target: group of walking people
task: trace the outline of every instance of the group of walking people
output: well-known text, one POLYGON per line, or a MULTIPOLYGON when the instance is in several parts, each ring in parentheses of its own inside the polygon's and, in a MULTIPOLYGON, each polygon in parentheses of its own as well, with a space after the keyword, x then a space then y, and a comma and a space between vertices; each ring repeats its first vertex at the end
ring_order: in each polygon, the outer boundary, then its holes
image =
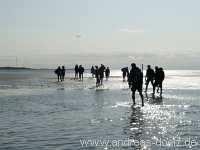
POLYGON ((106 79, 107 81, 110 75, 110 68, 108 67, 106 68, 102 63, 99 68, 96 64, 95 68, 94 66, 91 67, 91 71, 92 77, 95 77, 96 79, 96 87, 100 87, 98 86, 103 85, 104 74, 105 72, 106 79))
MULTIPOLYGON (((128 75, 128 79, 129 87, 131 88, 132 94, 133 105, 135 105, 135 92, 138 91, 142 101, 142 106, 144 106, 144 98, 142 93, 143 89, 143 71, 138 67, 137 67, 135 63, 132 63, 131 66, 132 67, 129 74, 128 75)), ((149 83, 150 81, 153 87, 153 97, 155 94, 156 87, 158 93, 160 89, 160 95, 162 98, 162 84, 165 77, 165 74, 163 68, 159 68, 158 66, 155 67, 155 71, 152 69, 150 65, 148 65, 147 68, 145 79, 146 82, 145 83, 146 85, 145 92, 147 92, 149 83)))
POLYGON ((55 71, 54 71, 57 76, 58 82, 60 81, 60 82, 64 81, 65 77, 65 71, 66 71, 64 66, 60 67, 59 65, 55 71))
MULTIPOLYGON (((144 98, 142 93, 143 89, 143 68, 142 70, 138 67, 137 67, 135 63, 132 63, 131 66, 131 70, 129 71, 128 67, 125 67, 121 69, 122 73, 123 81, 125 81, 126 77, 130 88, 132 92, 132 95, 133 105, 135 105, 135 92, 138 91, 142 101, 142 106, 144 106, 144 98)), ((162 90, 163 92, 162 86, 165 76, 165 74, 163 68, 157 66, 153 70, 149 64, 147 67, 145 78, 145 86, 146 84, 145 92, 147 92, 149 84, 150 82, 153 88, 153 95, 154 97, 155 93, 157 87, 157 93, 161 92, 160 93, 161 98, 162 96, 162 90)), ((101 85, 103 85, 104 75, 105 73, 106 79, 107 81, 110 75, 110 68, 108 67, 106 68, 102 63, 98 68, 97 64, 94 68, 94 66, 91 67, 91 71, 92 77, 95 77, 96 79, 96 87, 98 87, 101 85)), ((74 69, 75 73, 75 78, 73 79, 78 79, 81 81, 83 81, 83 75, 84 71, 85 71, 83 66, 77 64, 74 69)), ((61 81, 61 82, 64 81, 65 75, 65 68, 63 65, 62 67, 58 66, 59 67, 55 70, 55 74, 56 74, 58 78, 58 82, 61 81)))
POLYGON ((158 93, 160 89, 160 96, 162 96, 162 84, 164 80, 165 76, 165 75, 164 71, 162 67, 160 69, 157 65, 155 68, 155 71, 152 69, 150 65, 148 65, 147 68, 145 79, 146 83, 145 83, 146 85, 145 92, 147 92, 149 83, 151 83, 153 88, 153 94, 155 94, 155 91, 157 87, 157 91, 158 93))
POLYGON ((83 74, 85 70, 83 66, 81 65, 76 64, 74 69, 75 73, 75 78, 73 79, 80 79, 78 80, 83 81, 83 74))

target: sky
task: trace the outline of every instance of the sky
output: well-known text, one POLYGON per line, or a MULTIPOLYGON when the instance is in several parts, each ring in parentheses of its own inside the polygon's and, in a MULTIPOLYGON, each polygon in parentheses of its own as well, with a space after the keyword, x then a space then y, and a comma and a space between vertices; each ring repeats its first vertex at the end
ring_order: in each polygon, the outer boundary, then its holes
POLYGON ((132 62, 155 65, 161 65, 166 68, 179 69, 199 69, 200 39, 200 12, 199 8, 200 4, 200 0, 120 0, 0 0, 0 66, 11 66, 16 65, 16 57, 18 66, 23 66, 39 68, 52 68, 62 64, 71 67, 77 63, 82 64, 86 66, 103 63, 116 67, 128 65, 132 62))

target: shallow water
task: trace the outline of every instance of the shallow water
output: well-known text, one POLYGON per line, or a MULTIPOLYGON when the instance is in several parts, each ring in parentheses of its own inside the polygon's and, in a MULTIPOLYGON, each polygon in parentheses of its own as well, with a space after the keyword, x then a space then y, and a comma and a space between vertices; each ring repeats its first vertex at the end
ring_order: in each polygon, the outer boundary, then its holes
POLYGON ((87 73, 83 82, 73 81, 73 75, 69 70, 67 73, 67 79, 62 83, 57 83, 52 70, 28 70, 26 71, 0 71, 0 149, 15 149, 19 150, 28 149, 54 150, 101 149, 186 149, 200 149, 200 121, 199 117, 200 111, 200 71, 173 71, 166 71, 166 79, 164 83, 164 90, 163 99, 157 97, 153 100, 151 94, 152 90, 150 87, 149 92, 145 97, 145 106, 140 108, 141 102, 137 94, 137 104, 133 109, 131 98, 131 93, 126 82, 122 82, 121 72, 116 70, 112 72, 112 78, 105 82, 103 87, 95 89, 95 80, 91 78, 87 73))

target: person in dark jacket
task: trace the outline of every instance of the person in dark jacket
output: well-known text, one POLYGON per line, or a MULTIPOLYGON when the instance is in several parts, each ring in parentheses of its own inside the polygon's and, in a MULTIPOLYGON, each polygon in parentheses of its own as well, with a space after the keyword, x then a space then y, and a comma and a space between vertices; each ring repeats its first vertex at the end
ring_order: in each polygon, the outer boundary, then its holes
POLYGON ((155 74, 155 79, 153 89, 153 96, 155 93, 156 86, 158 88, 157 92, 158 92, 160 88, 160 96, 162 96, 163 86, 162 86, 165 76, 165 74, 163 68, 161 68, 155 67, 155 71, 156 69, 155 74))
POLYGON ((82 82, 83 80, 84 66, 83 68, 81 64, 78 69, 79 74, 79 78, 82 82))
POLYGON ((61 73, 61 81, 64 81, 65 77, 65 71, 66 71, 64 66, 62 66, 61 73))
POLYGON ((144 100, 142 92, 143 80, 143 74, 141 70, 141 69, 138 68, 135 63, 132 63, 131 66, 133 68, 131 68, 128 80, 129 84, 131 88, 132 94, 133 105, 135 105, 135 95, 136 89, 139 93, 142 101, 142 106, 144 106, 144 100))
POLYGON ((150 67, 152 66, 148 65, 147 68, 145 79, 146 83, 145 82, 146 86, 145 92, 147 92, 148 88, 149 82, 151 82, 153 88, 154 74, 155 76, 154 70, 150 67))
POLYGON ((93 65, 91 68, 91 72, 93 79, 95 75, 95 69, 93 65))
POLYGON ((105 67, 102 63, 101 66, 99 68, 99 72, 100 80, 100 84, 103 85, 103 81, 105 69, 105 67))
POLYGON ((105 71, 106 79, 107 81, 110 75, 110 70, 108 66, 105 71))
POLYGON ((78 79, 79 68, 78 64, 76 64, 74 69, 75 73, 75 78, 73 79, 78 79))
POLYGON ((125 67, 121 69, 122 73, 123 81, 124 83, 125 81, 126 76, 128 80, 129 71, 128 67, 125 67))
POLYGON ((99 87, 100 85, 100 79, 99 70, 98 66, 95 66, 95 73, 96 83, 96 87, 99 87))
POLYGON ((59 79, 61 82, 61 67, 59 65, 58 68, 54 71, 57 76, 58 81, 59 83, 59 79))

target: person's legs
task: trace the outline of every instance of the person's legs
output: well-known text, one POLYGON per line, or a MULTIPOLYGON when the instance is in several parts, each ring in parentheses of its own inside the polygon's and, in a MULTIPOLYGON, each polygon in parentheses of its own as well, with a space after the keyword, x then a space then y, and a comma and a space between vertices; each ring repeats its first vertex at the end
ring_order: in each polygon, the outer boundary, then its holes
POLYGON ((157 86, 157 93, 159 93, 160 85, 160 81, 157 86))
POLYGON ((142 104, 143 107, 144 105, 144 98, 142 92, 142 83, 141 83, 138 88, 138 91, 141 98, 142 104))
POLYGON ((162 82, 162 81, 159 80, 157 84, 157 93, 159 93, 159 89, 161 93, 161 88, 162 84, 161 86, 162 82))
POLYGON ((133 105, 135 105, 135 91, 132 91, 132 95, 133 105))
POLYGON ((155 94, 155 90, 158 84, 158 81, 154 80, 156 81, 153 83, 153 96, 155 94))
POLYGON ((135 94, 136 90, 133 86, 131 89, 132 91, 132 95, 133 105, 137 104, 135 102, 135 94))
POLYGON ((160 96, 162 96, 162 82, 161 80, 160 87, 160 96))
POLYGON ((139 92, 142 102, 142 106, 144 106, 144 99, 141 89, 139 92))
POLYGON ((149 83, 149 79, 148 81, 147 79, 146 84, 145 92, 147 92, 149 83))
POLYGON ((98 87, 98 78, 96 78, 96 87, 98 87))
POLYGON ((123 77, 123 81, 125 81, 126 74, 123 73, 122 75, 123 77))
POLYGON ((153 88, 153 80, 154 79, 150 80, 152 86, 153 88))
POLYGON ((75 71, 75 80, 77 77, 77 73, 75 71))
POLYGON ((100 80, 98 76, 97 81, 97 86, 100 86, 100 80))
POLYGON ((153 96, 155 93, 155 89, 156 85, 154 81, 153 86, 153 96))
POLYGON ((81 80, 81 73, 79 73, 79 80, 81 80))
POLYGON ((60 76, 61 81, 63 81, 63 75, 60 76))
POLYGON ((57 75, 58 83, 59 81, 59 75, 57 75))
POLYGON ((83 79, 83 74, 81 72, 80 77, 81 82, 83 79))
POLYGON ((108 77, 110 76, 106 75, 106 81, 108 81, 108 77))
POLYGON ((150 82, 152 86, 152 89, 154 85, 153 80, 152 78, 150 81, 150 82))
POLYGON ((100 84, 103 85, 103 78, 101 76, 100 80, 100 84))

